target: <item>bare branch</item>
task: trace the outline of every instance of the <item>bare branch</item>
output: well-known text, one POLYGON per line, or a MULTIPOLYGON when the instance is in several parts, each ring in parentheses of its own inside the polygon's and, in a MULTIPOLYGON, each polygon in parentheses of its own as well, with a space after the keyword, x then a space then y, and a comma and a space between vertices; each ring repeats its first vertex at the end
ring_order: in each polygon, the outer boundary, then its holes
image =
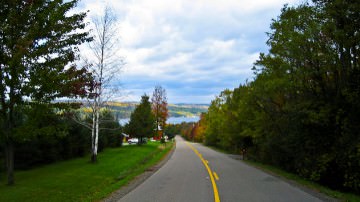
POLYGON ((96 159, 99 130, 105 129, 108 130, 115 130, 117 129, 101 128, 100 129, 99 124, 105 122, 110 122, 107 120, 101 120, 100 111, 114 94, 111 83, 120 72, 120 70, 124 64, 122 57, 118 57, 117 54, 119 50, 118 46, 119 42, 117 37, 118 31, 117 19, 110 7, 106 7, 102 16, 93 19, 93 24, 95 29, 94 34, 94 40, 87 45, 92 50, 92 57, 85 59, 91 68, 91 72, 93 72, 95 83, 93 90, 92 96, 87 99, 88 104, 92 112, 92 122, 91 126, 92 134, 92 145, 93 153, 96 159))
POLYGON ((91 124, 84 121, 75 115, 76 116, 70 116, 72 120, 81 125, 91 130, 92 129, 92 125, 91 124))

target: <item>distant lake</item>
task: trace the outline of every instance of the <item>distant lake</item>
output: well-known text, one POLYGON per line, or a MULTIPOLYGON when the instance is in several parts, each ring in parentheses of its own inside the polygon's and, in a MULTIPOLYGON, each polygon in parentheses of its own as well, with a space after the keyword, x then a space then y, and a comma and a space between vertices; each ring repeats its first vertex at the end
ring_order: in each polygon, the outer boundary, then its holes
MULTIPOLYGON (((168 124, 179 124, 183 122, 195 122, 199 121, 200 118, 198 116, 195 116, 191 117, 169 117, 167 121, 168 124)), ((124 125, 128 123, 130 119, 128 118, 124 118, 126 119, 120 119, 119 122, 121 125, 124 125)))
POLYGON ((167 121, 168 124, 179 124, 183 122, 198 122, 200 118, 198 116, 194 116, 192 117, 169 117, 167 121))

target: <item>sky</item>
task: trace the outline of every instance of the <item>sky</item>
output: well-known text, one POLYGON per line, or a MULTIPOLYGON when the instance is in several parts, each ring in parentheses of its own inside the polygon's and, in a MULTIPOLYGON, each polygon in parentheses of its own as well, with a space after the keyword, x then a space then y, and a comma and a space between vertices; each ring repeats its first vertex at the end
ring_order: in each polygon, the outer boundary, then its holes
POLYGON ((253 79, 252 67, 261 52, 268 52, 266 42, 268 38, 265 32, 269 32, 272 19, 276 19, 284 4, 299 5, 299 0, 83 0, 77 5, 79 10, 89 10, 89 17, 103 14, 102 9, 107 5, 112 8, 118 19, 118 29, 116 37, 120 40, 117 56, 124 58, 125 64, 114 81, 120 88, 121 93, 116 99, 120 101, 140 101, 140 97, 145 93, 151 96, 155 86, 160 85, 166 90, 168 103, 185 103, 208 104, 225 89, 232 89, 253 79))

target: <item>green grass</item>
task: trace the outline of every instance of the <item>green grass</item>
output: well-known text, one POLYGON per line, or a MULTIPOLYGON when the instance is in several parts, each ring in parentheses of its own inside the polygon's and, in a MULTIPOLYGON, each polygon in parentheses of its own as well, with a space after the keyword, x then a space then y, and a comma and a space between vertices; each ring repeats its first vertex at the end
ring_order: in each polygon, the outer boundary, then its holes
POLYGON ((166 153, 172 148, 172 144, 168 143, 166 148, 160 146, 160 143, 148 143, 147 145, 137 146, 125 146, 120 148, 108 149, 98 155, 98 161, 95 165, 89 162, 89 157, 76 159, 45 166, 27 171, 19 171, 15 173, 16 184, 12 186, 5 185, 5 177, 3 173, 0 176, 1 183, 0 186, 0 201, 93 201, 97 201, 105 197, 125 184, 148 168, 154 165, 163 158, 166 153))
POLYGON ((257 162, 249 161, 247 159, 246 163, 253 166, 265 171, 276 175, 277 176, 283 177, 289 180, 294 181, 298 184, 319 192, 323 193, 329 196, 341 200, 339 201, 354 202, 360 202, 360 196, 358 195, 332 190, 328 188, 318 184, 302 178, 294 174, 290 173, 287 172, 275 167, 268 165, 262 164, 257 162))

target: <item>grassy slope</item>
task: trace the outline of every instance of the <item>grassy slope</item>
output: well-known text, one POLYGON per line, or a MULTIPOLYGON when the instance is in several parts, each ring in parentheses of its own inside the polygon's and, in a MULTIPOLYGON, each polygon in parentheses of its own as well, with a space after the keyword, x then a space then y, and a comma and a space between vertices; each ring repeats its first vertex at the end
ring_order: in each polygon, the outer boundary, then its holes
POLYGON ((160 148, 158 143, 151 143, 141 146, 127 146, 120 148, 112 149, 108 149, 98 155, 99 162, 96 164, 89 163, 89 157, 71 160, 50 165, 27 171, 22 171, 16 172, 16 185, 11 187, 4 185, 5 180, 3 174, 1 175, 0 196, 0 201, 95 201, 105 197, 129 181, 149 167, 153 165, 157 162, 170 150, 171 146, 168 146, 165 150, 160 148))

